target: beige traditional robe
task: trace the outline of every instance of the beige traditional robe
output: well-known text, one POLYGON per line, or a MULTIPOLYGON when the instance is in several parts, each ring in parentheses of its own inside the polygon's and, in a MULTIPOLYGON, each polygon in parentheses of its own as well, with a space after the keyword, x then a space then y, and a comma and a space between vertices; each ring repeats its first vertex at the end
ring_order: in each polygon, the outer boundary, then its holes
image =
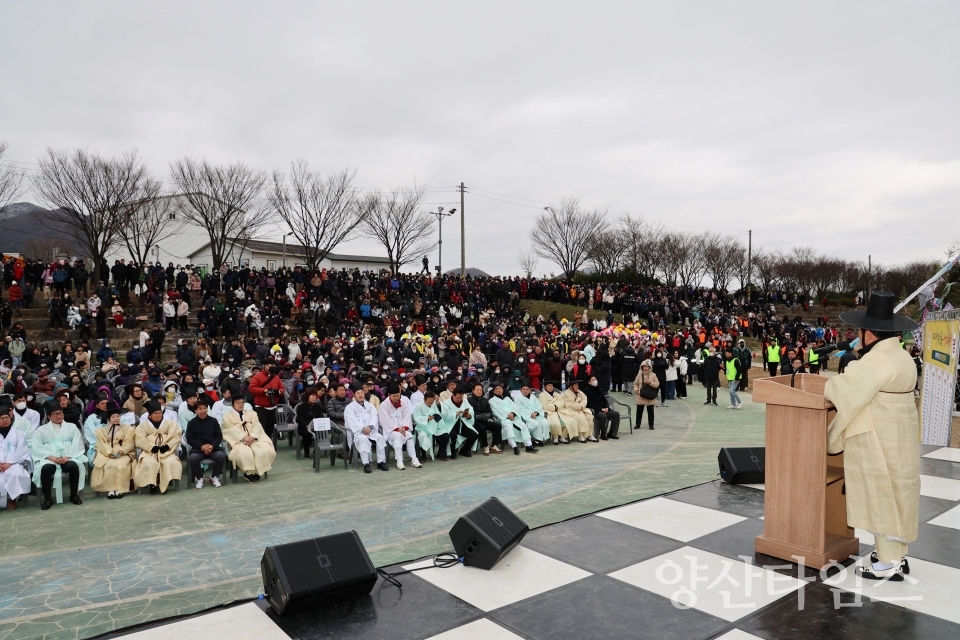
POLYGON ((913 391, 916 383, 916 367, 912 359, 899 345, 895 338, 879 341, 861 360, 850 363, 843 374, 830 378, 826 383, 824 397, 836 406, 837 414, 828 428, 828 452, 834 453, 844 452, 847 521, 849 526, 900 539, 906 542, 916 540, 918 531, 920 487, 919 466, 919 423, 913 391))
POLYGON ((591 410, 587 408, 587 397, 582 391, 578 391, 575 395, 572 389, 568 388, 560 395, 563 402, 563 409, 559 412, 562 419, 566 422, 567 420, 576 421, 579 437, 588 437, 592 435, 593 427, 593 414, 591 410))
POLYGON ((566 415, 561 415, 565 410, 565 404, 562 393, 555 390, 553 394, 543 391, 539 395, 538 399, 544 410, 544 413, 549 424, 552 438, 557 439, 563 438, 572 439, 578 437, 578 421, 566 415))
POLYGON ((135 446, 136 431, 131 425, 121 423, 117 425, 105 425, 95 430, 96 439, 94 448, 96 452, 91 473, 91 486, 95 491, 104 492, 116 491, 120 493, 129 493, 135 455, 135 446), (113 454, 117 454, 123 450, 123 455, 118 458, 109 457, 113 454))
POLYGON ((248 410, 243 412, 242 416, 235 411, 223 414, 222 431, 223 439, 230 445, 229 459, 244 473, 255 473, 262 476, 272 468, 272 464, 276 457, 276 453, 271 440, 263 430, 257 415, 254 411, 248 410), (251 445, 243 444, 242 440, 248 435, 256 439, 251 445))
POLYGON ((157 483, 157 475, 160 475, 160 492, 165 492, 171 480, 180 480, 182 473, 182 464, 176 453, 176 448, 180 445, 182 433, 180 427, 175 421, 167 419, 163 420, 159 428, 155 429, 149 419, 145 419, 136 429, 135 434, 136 445, 141 451, 134 474, 135 483, 137 487, 143 487, 157 483), (163 453, 152 453, 153 446, 168 446, 169 450, 163 453))

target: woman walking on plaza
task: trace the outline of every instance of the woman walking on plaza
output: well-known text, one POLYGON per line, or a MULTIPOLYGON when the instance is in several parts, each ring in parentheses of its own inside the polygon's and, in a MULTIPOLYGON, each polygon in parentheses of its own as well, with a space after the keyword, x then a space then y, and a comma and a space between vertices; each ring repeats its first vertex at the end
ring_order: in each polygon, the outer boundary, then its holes
POLYGON ((642 426, 644 406, 646 409, 650 431, 654 429, 654 411, 657 404, 657 398, 660 382, 658 378, 652 371, 652 364, 650 360, 645 360, 641 365, 638 373, 633 383, 637 412, 637 419, 636 428, 642 426))

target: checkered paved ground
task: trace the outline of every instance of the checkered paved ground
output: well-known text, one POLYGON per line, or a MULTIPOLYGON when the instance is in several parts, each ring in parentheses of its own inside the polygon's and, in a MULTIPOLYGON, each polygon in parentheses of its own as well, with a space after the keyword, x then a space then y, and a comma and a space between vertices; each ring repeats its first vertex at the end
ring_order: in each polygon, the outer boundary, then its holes
MULTIPOLYGON (((468 567, 432 568, 402 577, 403 591, 380 583, 368 597, 326 606, 316 611, 279 618, 255 602, 214 614, 225 621, 221 635, 201 616, 130 636, 145 639, 187 634, 216 638, 368 638, 457 640, 627 638, 747 640, 753 638, 806 640, 810 638, 936 639, 960 637, 960 553, 960 455, 957 450, 923 448, 920 540, 910 546, 911 574, 904 583, 861 582, 854 575, 852 559, 844 570, 827 575, 754 552, 754 537, 763 531, 763 489, 712 482, 533 530, 518 547, 489 572, 468 567), (257 635, 247 635, 244 629, 257 629, 257 635)), ((870 553, 872 539, 860 531, 862 555, 870 553)))

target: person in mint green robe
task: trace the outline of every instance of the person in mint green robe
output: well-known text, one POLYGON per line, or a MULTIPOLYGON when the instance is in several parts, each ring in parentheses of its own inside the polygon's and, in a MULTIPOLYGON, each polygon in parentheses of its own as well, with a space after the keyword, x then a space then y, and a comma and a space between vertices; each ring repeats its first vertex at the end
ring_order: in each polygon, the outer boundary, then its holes
POLYGON ((87 417, 82 426, 82 432, 87 447, 86 451, 88 460, 94 460, 96 455, 96 451, 95 447, 97 439, 96 434, 96 430, 105 425, 106 421, 102 417, 109 407, 109 400, 104 394, 97 399, 95 407, 96 410, 87 417))
POLYGON ((56 500, 58 504, 63 502, 62 485, 62 471, 66 470, 70 483, 70 501, 78 505, 83 503, 80 494, 84 487, 86 473, 82 466, 87 462, 83 437, 75 424, 64 422, 62 408, 54 402, 48 410, 49 422, 39 427, 35 432, 31 446, 34 463, 33 483, 42 488, 44 498, 40 508, 45 511, 52 506, 51 489, 56 490, 56 500))
MULTIPOLYGON (((472 407, 465 397, 465 390, 458 386, 452 393, 451 397, 441 403, 441 411, 444 422, 448 427, 451 460, 456 458, 458 453, 465 457, 471 457, 472 453, 475 448, 478 438, 478 434, 474 425, 475 418, 472 407)), ((446 448, 441 444, 441 452, 446 448)))
MULTIPOLYGON (((423 395, 423 401, 415 405, 412 416, 419 446, 430 455, 431 460, 435 459, 434 450, 434 438, 445 436, 445 442, 449 440, 449 427, 443 420, 439 401, 433 391, 426 391, 423 395)), ((446 446, 441 447, 441 459, 446 460, 446 446)))
POLYGON ((511 397, 504 395, 504 387, 502 383, 495 381, 491 390, 489 399, 491 408, 495 417, 500 421, 502 428, 502 438, 508 442, 509 446, 513 448, 515 455, 519 455, 518 440, 524 442, 526 453, 537 453, 538 449, 533 445, 529 430, 525 422, 520 416, 520 411, 511 397))
POLYGON ((543 407, 538 398, 532 394, 529 380, 525 379, 521 386, 521 393, 514 398, 514 402, 519 410, 519 414, 527 426, 532 439, 539 447, 547 440, 550 430, 549 423, 544 413, 543 407))

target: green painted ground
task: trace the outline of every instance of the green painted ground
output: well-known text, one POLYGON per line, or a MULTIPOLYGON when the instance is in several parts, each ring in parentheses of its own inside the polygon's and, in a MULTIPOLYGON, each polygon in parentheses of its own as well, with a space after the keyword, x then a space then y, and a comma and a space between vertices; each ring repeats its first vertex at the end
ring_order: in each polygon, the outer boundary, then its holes
POLYGON ((360 470, 325 467, 315 475, 306 461, 295 461, 293 451, 282 444, 276 468, 261 485, 240 484, 199 491, 187 487, 164 496, 131 496, 119 502, 89 496, 82 507, 64 504, 42 513, 34 503, 26 510, 0 514, 0 552, 6 560, 0 568, 0 640, 27 638, 87 638, 110 630, 255 596, 260 589, 259 562, 264 546, 356 528, 378 566, 448 550, 447 532, 457 517, 494 494, 503 500, 533 528, 714 479, 717 472, 716 455, 722 446, 763 445, 763 405, 752 405, 749 394, 742 394, 745 404, 742 411, 725 410, 726 395, 721 388, 720 407, 703 407, 704 389, 694 384, 690 398, 656 410, 656 430, 640 429, 631 436, 624 424, 619 442, 547 447, 538 455, 500 455, 446 463, 426 463, 423 469, 365 475, 360 470))

